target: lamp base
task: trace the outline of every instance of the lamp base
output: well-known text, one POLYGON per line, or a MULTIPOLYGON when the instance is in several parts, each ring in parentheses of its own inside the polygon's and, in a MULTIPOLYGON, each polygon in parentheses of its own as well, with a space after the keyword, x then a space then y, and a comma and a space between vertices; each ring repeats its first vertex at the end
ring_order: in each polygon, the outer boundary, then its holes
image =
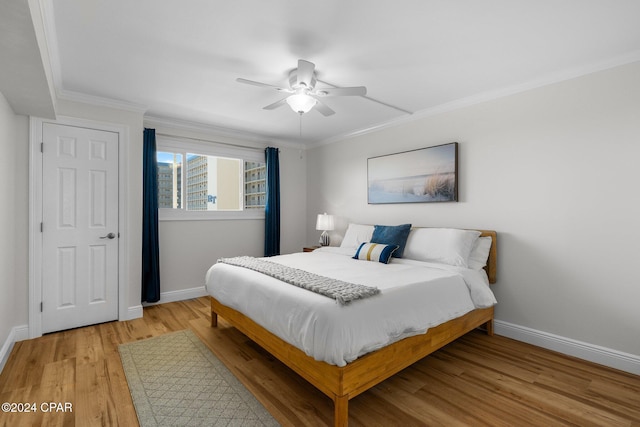
POLYGON ((328 231, 323 231, 320 237, 319 242, 321 246, 329 246, 330 244, 330 238, 328 233, 326 232, 328 231))

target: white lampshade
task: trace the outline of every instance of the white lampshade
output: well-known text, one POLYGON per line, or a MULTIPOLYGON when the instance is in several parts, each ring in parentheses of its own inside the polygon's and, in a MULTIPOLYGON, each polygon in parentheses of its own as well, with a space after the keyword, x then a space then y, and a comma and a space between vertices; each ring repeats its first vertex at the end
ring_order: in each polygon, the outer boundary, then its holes
POLYGON ((306 113, 313 108, 316 103, 316 100, 310 96, 305 94, 296 94, 289 96, 286 100, 287 104, 291 107, 293 111, 301 114, 306 113))
POLYGON ((316 230, 329 231, 334 230, 334 217, 325 213, 324 214, 320 214, 317 216, 316 229, 316 230))
POLYGON ((330 243, 330 238, 327 232, 328 231, 334 230, 334 217, 325 213, 317 215, 316 230, 321 230, 323 231, 320 237, 319 243, 323 246, 328 246, 330 243))

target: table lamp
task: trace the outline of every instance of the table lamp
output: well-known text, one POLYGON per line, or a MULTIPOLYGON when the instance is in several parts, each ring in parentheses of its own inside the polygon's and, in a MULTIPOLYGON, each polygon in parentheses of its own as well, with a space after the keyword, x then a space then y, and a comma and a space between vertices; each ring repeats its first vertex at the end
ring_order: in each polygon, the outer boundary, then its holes
POLYGON ((328 246, 330 243, 330 238, 327 232, 328 231, 334 230, 334 217, 326 213, 317 215, 316 230, 322 230, 322 234, 321 234, 319 242, 321 246, 328 246))

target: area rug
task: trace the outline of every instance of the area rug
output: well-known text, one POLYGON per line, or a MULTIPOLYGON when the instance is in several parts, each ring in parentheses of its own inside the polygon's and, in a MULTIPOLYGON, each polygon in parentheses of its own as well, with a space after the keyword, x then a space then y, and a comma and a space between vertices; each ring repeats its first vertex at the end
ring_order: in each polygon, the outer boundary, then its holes
POLYGON ((135 342, 119 345, 119 351, 139 422, 142 427, 159 426, 275 426, 279 425, 264 407, 257 400, 205 345, 189 329, 135 342))

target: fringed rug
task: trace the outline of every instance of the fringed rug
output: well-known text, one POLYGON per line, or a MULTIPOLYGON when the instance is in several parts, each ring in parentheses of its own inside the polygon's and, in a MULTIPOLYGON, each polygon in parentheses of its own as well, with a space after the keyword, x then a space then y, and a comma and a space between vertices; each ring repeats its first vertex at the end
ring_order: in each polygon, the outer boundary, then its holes
POLYGON ((279 425, 264 407, 255 398, 191 331, 185 330, 140 341, 119 345, 119 351, 139 422, 142 427, 155 426, 275 426, 279 425))

